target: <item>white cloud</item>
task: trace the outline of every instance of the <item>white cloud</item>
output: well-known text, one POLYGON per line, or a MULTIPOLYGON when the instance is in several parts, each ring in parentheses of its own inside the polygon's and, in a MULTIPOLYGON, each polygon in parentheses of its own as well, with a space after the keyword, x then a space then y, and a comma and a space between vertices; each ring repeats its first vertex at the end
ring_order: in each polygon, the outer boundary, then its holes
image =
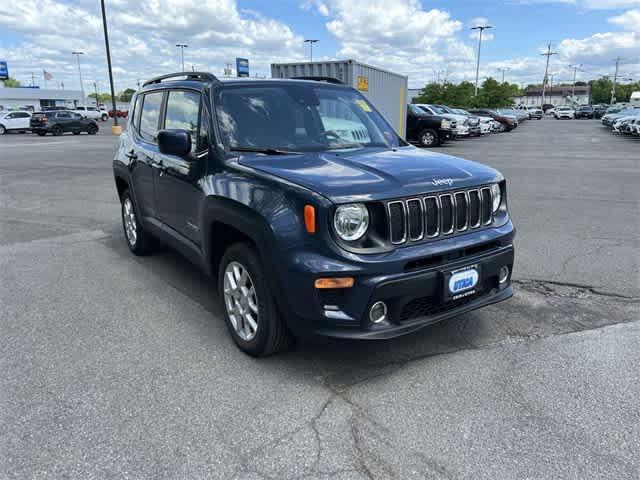
POLYGON ((521 4, 542 4, 559 3, 575 5, 576 7, 584 9, 620 9, 634 7, 640 5, 640 0, 510 0, 510 3, 521 4))
POLYGON ((330 15, 329 7, 324 1, 320 0, 306 0, 301 6, 302 9, 306 11, 315 11, 321 15, 325 17, 330 15))
MULTIPOLYGON (((294 61, 304 58, 303 38, 286 24, 253 12, 239 10, 235 0, 139 0, 134 9, 128 1, 107 1, 107 9, 111 48, 114 71, 119 72, 116 79, 117 89, 135 85, 136 80, 181 68, 175 43, 185 43, 189 45, 185 50, 185 66, 221 73, 226 62, 233 62, 237 56, 250 58, 252 71, 268 75, 271 61, 294 61)), ((43 67, 69 88, 79 88, 76 67, 70 52, 78 49, 85 52, 81 60, 86 89, 95 79, 101 83, 101 90, 106 90, 107 81, 101 16, 98 2, 83 0, 72 6, 57 0, 23 0, 14 3, 0 2, 0 29, 16 33, 23 39, 15 48, 0 48, 0 57, 8 59, 11 73, 24 82, 29 82, 32 70, 40 79, 43 67)))
POLYGON ((613 24, 621 27, 626 30, 633 31, 640 34, 640 9, 633 9, 626 12, 620 15, 609 18, 609 22, 613 24))

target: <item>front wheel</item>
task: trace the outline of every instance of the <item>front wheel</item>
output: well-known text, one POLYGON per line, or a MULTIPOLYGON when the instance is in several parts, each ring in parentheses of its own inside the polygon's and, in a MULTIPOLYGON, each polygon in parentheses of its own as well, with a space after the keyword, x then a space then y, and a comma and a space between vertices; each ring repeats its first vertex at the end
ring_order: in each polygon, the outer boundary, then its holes
POLYGON ((291 335, 286 325, 280 316, 261 261, 254 247, 246 243, 238 243, 231 246, 225 253, 220 264, 218 279, 219 296, 222 302, 226 322, 232 337, 237 346, 247 354, 258 357, 270 355, 284 349, 290 344, 291 335))
POLYGON ((2 135, 6 134, 6 130, 7 131, 5 126, 1 125, 0 126, 0 135, 2 135))
POLYGON ((101 118, 103 122, 106 122, 108 119, 109 118, 107 114, 102 114, 101 118))
POLYGON ((152 252, 154 243, 154 238, 144 230, 140 222, 138 212, 135 204, 128 190, 123 193, 121 201, 121 210, 122 222, 126 240, 130 251, 136 255, 141 256, 146 255, 152 252))
POLYGON ((97 133, 98 129, 98 128, 96 125, 90 124, 87 129, 87 133, 90 135, 94 135, 97 133))
POLYGON ((426 129, 421 132, 419 136, 420 144, 424 147, 428 148, 438 146, 440 142, 437 132, 431 129, 426 129))
POLYGON ((62 127, 59 125, 57 125, 53 127, 51 131, 54 136, 59 136, 63 135, 64 132, 62 127))
POLYGON ((45 131, 39 130, 35 132, 37 133, 37 135, 41 136, 45 136, 47 132, 45 131))

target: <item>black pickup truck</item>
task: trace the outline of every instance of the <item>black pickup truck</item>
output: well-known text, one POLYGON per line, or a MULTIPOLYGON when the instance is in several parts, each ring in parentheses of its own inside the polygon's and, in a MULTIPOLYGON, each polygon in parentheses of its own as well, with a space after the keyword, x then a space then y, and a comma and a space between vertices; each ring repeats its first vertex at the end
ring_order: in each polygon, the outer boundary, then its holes
POLYGON ((435 147, 439 145, 444 141, 452 138, 456 128, 457 122, 439 115, 432 115, 427 113, 415 105, 409 104, 407 108, 407 128, 406 137, 409 142, 425 147, 435 147))

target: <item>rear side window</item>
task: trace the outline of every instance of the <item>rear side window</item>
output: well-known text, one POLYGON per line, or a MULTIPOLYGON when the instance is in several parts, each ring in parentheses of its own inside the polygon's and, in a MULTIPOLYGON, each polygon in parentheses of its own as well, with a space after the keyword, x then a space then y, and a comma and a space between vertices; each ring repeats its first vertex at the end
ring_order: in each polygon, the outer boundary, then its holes
POLYGON ((164 92, 160 91, 161 92, 156 92, 145 94, 144 97, 140 120, 139 132, 143 139, 152 142, 156 141, 161 106, 164 92))
POLYGON ((57 114, 57 118, 70 118, 70 114, 67 112, 60 112, 57 114))
POLYGON ((139 131, 140 119, 142 107, 142 104, 144 96, 142 95, 138 95, 135 103, 132 121, 132 127, 135 131, 139 131))
POLYGON ((181 90, 171 90, 169 94, 166 107, 165 126, 166 129, 183 129, 190 133, 192 140, 192 144, 195 148, 198 142, 198 127, 200 103, 200 94, 196 92, 181 90))

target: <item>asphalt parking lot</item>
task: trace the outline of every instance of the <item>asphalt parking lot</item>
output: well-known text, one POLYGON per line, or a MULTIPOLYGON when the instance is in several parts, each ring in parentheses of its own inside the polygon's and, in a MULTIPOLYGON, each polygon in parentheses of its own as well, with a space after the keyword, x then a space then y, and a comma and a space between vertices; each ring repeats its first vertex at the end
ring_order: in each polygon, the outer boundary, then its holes
POLYGON ((508 177, 510 210, 518 229, 514 299, 390 342, 329 342, 298 345, 288 352, 256 361, 234 347, 221 317, 214 283, 169 250, 145 259, 132 256, 124 243, 111 165, 116 140, 102 123, 99 136, 66 136, 5 135, 0 142, 0 478, 159 478, 283 479, 287 478, 518 479, 631 479, 640 478, 640 268, 640 142, 613 136, 595 121, 528 121, 513 132, 451 143, 437 150, 489 163, 508 177))

